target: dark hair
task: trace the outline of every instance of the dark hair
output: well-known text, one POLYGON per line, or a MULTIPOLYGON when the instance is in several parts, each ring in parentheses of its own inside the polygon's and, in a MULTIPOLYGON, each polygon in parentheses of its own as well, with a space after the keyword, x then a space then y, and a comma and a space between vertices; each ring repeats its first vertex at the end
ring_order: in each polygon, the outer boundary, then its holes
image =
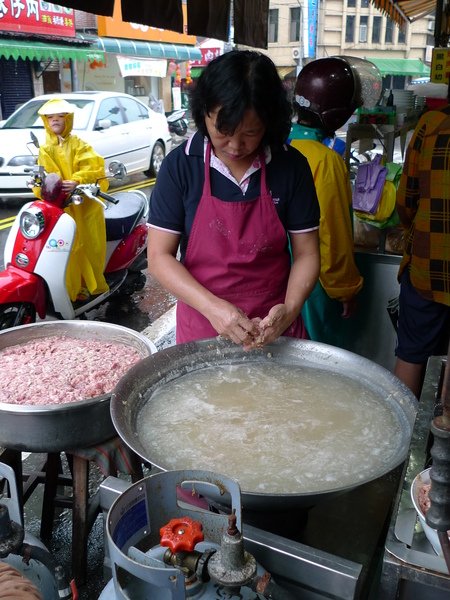
POLYGON ((220 107, 216 121, 216 126, 223 134, 233 134, 243 119, 245 111, 253 108, 267 129, 263 138, 264 143, 275 147, 284 144, 291 129, 291 107, 281 80, 274 64, 268 56, 255 51, 242 51, 234 50, 218 57, 210 62, 198 79, 190 97, 190 108, 197 128, 203 135, 207 135, 205 116, 220 107))

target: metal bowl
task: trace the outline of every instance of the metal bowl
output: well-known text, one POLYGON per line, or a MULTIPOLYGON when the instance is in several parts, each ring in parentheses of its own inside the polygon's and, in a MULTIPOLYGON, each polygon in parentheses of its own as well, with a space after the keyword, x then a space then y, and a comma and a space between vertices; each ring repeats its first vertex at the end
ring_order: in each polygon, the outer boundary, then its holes
MULTIPOLYGON (((0 446, 20 451, 39 452, 55 452, 94 445, 117 435, 110 414, 110 394, 80 401, 55 405, 16 405, 0 402, 0 446)), ((0 331, 0 350, 41 338, 55 336, 63 336, 86 340, 102 340, 115 343, 121 343, 134 348, 145 358, 157 351, 155 345, 145 336, 126 327, 95 321, 82 321, 74 320, 41 322, 0 331)), ((105 367, 108 367, 108 356, 105 356, 105 367)))
MULTIPOLYGON (((304 365, 347 376, 372 391, 400 423, 401 436, 391 456, 380 466, 375 467, 363 478, 356 472, 349 486, 337 483, 333 490, 316 491, 300 488, 297 493, 278 494, 272 493, 256 493, 242 490, 243 506, 249 510, 281 509, 311 506, 327 495, 343 492, 378 478, 392 470, 404 460, 408 451, 418 404, 413 394, 392 373, 375 363, 358 355, 336 347, 311 341, 283 338, 260 350, 245 353, 241 347, 214 338, 175 346, 161 351, 135 365, 120 381, 113 391, 111 402, 112 419, 117 431, 126 444, 145 460, 164 470, 188 468, 182 464, 169 467, 150 455, 139 437, 137 426, 143 407, 152 400, 152 392, 166 383, 196 370, 217 365, 233 364, 270 361, 285 365, 304 365)), ((270 477, 270 463, 260 478, 270 477)), ((189 456, 189 447, 185 447, 186 456, 189 456)), ((214 458, 214 447, 210 451, 214 458)), ((232 473, 227 473, 231 477, 237 477, 232 473)))

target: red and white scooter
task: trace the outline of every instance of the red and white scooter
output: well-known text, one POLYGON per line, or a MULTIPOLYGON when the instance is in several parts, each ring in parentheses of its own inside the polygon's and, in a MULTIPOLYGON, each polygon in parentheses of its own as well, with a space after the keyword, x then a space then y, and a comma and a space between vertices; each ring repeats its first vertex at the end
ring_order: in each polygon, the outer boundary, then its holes
MULTIPOLYGON (((117 293, 130 294, 144 287, 146 279, 144 272, 147 268, 146 247, 148 228, 147 224, 149 203, 144 193, 137 190, 116 193, 112 196, 101 191, 98 184, 85 184, 77 186, 69 196, 61 192, 60 178, 54 174, 46 175, 41 167, 32 168, 32 186, 41 185, 42 198, 25 204, 21 209, 12 226, 5 245, 4 254, 5 270, 0 272, 0 330, 34 322, 37 314, 42 320, 48 315, 65 320, 80 317, 117 293), (69 255, 75 238, 76 226, 74 219, 63 210, 68 203, 79 204, 83 202, 100 202, 105 209, 107 240, 107 254, 104 274, 110 288, 108 292, 88 298, 84 301, 71 302, 66 288, 65 278, 69 255)), ((111 177, 120 178, 125 175, 125 169, 119 162, 110 166, 111 177)))

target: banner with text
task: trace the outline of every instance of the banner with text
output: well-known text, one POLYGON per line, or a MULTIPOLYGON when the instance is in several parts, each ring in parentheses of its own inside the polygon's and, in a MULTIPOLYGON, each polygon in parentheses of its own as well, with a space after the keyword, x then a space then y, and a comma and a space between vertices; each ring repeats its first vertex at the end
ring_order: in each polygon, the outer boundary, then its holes
POLYGON ((0 0, 0 31, 8 31, 24 33, 44 34, 44 35, 60 37, 75 37, 75 24, 74 20, 73 9, 62 7, 58 5, 40 0, 0 0))

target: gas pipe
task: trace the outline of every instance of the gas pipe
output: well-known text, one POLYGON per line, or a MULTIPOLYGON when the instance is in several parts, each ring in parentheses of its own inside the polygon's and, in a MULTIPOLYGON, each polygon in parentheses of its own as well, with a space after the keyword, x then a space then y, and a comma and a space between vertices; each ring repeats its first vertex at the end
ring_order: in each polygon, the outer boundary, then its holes
POLYGON ((210 471, 184 470, 162 472, 149 476, 127 488, 110 507, 105 528, 108 552, 111 562, 113 577, 101 594, 98 600, 114 600, 132 598, 159 600, 167 599, 178 600, 192 599, 213 600, 256 600, 266 598, 277 600, 294 600, 294 596, 275 582, 271 576, 244 547, 241 514, 241 492, 237 481, 210 471), (225 505, 230 507, 229 513, 220 512, 207 502, 208 497, 217 498, 218 492, 224 499, 225 505))

